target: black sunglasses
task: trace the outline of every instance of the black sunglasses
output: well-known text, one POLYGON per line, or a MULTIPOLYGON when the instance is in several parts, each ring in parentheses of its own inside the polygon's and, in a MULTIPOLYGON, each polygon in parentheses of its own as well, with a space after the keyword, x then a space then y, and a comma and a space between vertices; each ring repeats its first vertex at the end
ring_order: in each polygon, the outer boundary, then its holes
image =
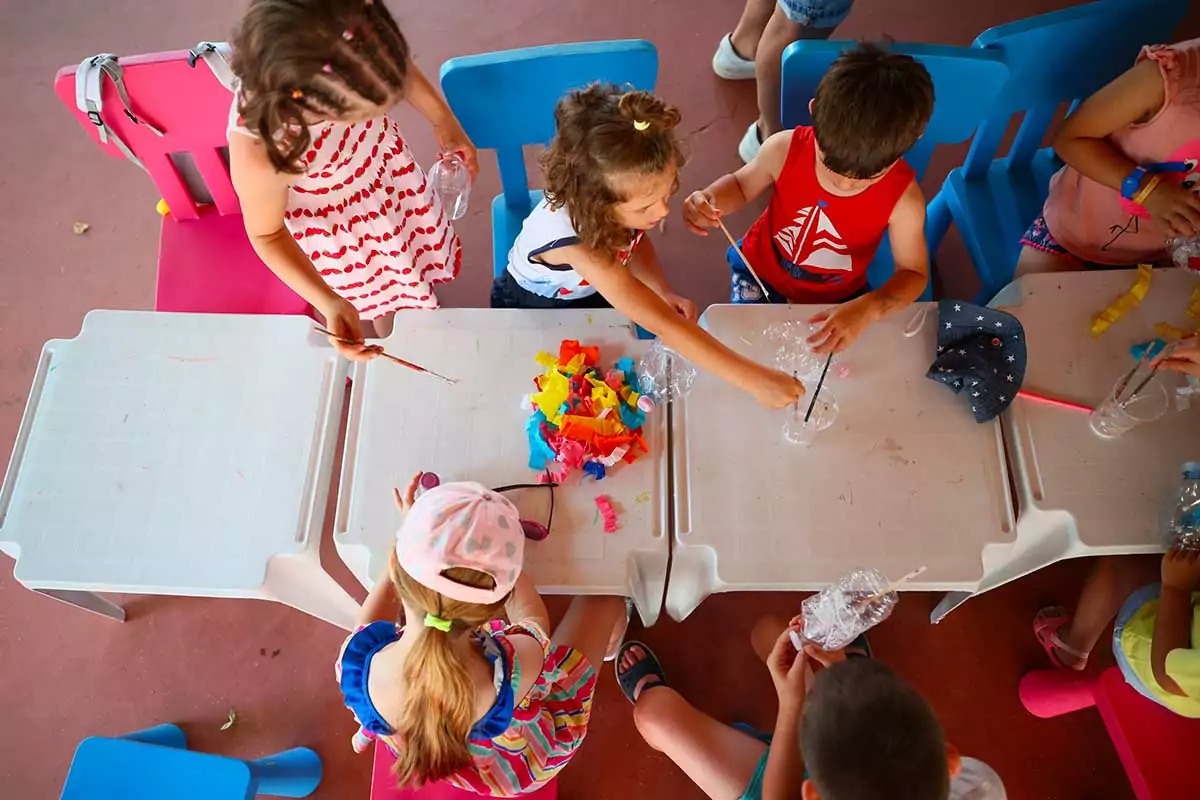
POLYGON ((546 539, 549 535, 554 513, 554 489, 558 484, 552 481, 546 483, 523 483, 506 485, 494 488, 492 491, 500 493, 521 489, 538 488, 548 488, 550 492, 550 506, 548 519, 545 525, 538 522, 522 519, 520 521, 523 533, 528 540, 539 541, 546 539))

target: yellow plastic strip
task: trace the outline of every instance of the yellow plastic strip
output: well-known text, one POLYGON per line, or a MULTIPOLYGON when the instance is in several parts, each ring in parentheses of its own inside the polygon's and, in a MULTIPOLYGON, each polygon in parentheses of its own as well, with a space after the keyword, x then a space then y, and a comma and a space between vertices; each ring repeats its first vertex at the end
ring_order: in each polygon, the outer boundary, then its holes
POLYGON ((1127 313, 1139 305, 1148 291, 1152 276, 1152 268, 1144 263, 1137 266, 1138 275, 1135 282, 1131 288, 1114 302, 1093 317, 1091 332, 1094 337, 1102 334, 1114 323, 1127 313))

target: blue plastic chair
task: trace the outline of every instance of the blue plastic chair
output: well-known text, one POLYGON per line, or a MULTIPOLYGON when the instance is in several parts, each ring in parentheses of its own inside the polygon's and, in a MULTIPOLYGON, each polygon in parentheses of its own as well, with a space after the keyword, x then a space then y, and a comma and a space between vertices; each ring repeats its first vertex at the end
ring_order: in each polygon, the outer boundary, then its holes
MULTIPOLYGON (((962 47, 895 43, 887 48, 892 52, 912 56, 926 67, 934 84, 935 104, 932 116, 922 137, 905 156, 905 161, 916 171, 918 180, 923 176, 936 145, 960 143, 971 136, 1007 77, 1008 69, 996 54, 962 47)), ((783 55, 781 120, 785 128, 812 124, 808 106, 818 83, 833 61, 844 51, 853 47, 855 42, 801 40, 789 46, 783 55)), ((888 238, 886 234, 868 270, 868 282, 873 288, 882 285, 895 271, 888 238)), ((929 283, 921 300, 931 300, 932 268, 929 283)), ((929 238, 928 222, 925 235, 929 238)))
POLYGON ((542 191, 530 191, 522 147, 548 144, 555 134, 554 108, 566 92, 599 81, 654 91, 658 70, 658 53, 651 43, 643 39, 544 46, 456 58, 444 62, 440 74, 443 95, 477 148, 496 150, 503 191, 492 203, 493 253, 495 275, 500 275, 506 267, 508 254, 526 216, 541 199, 542 191))
POLYGON ((1009 79, 989 107, 963 166, 950 171, 939 194, 930 203, 927 231, 931 252, 936 252, 952 220, 957 225, 982 285, 976 302, 985 302, 1013 279, 1022 236, 1043 207, 1051 176, 1063 165, 1051 148, 1040 147, 1059 108, 1066 102, 1075 105, 1129 68, 1143 44, 1167 41, 1187 10, 1187 0, 1104 0, 988 29, 975 40, 973 47, 1002 56, 1009 69, 1009 79), (1024 118, 1006 156, 995 158, 1013 115, 1024 112, 1024 118))
POLYGON ((307 748, 295 748, 252 761, 189 751, 183 730, 173 724, 164 724, 115 738, 90 737, 81 742, 75 753, 60 800, 248 800, 261 795, 297 798, 309 796, 321 782, 322 762, 315 752, 307 748))

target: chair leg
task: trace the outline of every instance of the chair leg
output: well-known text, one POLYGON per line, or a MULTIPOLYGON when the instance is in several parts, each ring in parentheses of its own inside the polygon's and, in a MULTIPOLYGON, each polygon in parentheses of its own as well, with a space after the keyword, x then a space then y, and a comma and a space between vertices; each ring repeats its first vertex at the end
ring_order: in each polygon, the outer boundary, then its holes
POLYGON ((183 730, 176 725, 167 723, 154 726, 146 729, 125 734, 118 738, 159 746, 187 750, 186 736, 183 730))
POLYGON ((1050 718, 1095 705, 1094 687, 1095 678, 1081 674, 1071 674, 1058 670, 1037 670, 1026 674, 1021 680, 1019 686, 1019 696, 1024 707, 1032 714, 1041 718, 1050 718))
POLYGON ((74 590, 34 589, 32 591, 77 607, 124 623, 126 617, 124 609, 120 606, 92 592, 74 590))
POLYGON ((322 764, 318 755, 310 748, 298 747, 252 761, 246 762, 252 774, 256 794, 293 798, 307 797, 318 787, 322 778, 322 764))

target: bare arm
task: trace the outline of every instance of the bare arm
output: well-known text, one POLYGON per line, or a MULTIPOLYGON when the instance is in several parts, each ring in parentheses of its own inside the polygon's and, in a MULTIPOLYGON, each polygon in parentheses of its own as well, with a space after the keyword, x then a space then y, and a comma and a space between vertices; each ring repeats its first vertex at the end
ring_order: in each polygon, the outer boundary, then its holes
POLYGON ((775 686, 779 702, 776 726, 763 777, 762 800, 784 800, 788 798, 801 798, 804 779, 803 756, 800 749, 800 728, 807 691, 807 653, 796 651, 791 642, 789 630, 784 630, 777 639, 767 659, 767 666, 775 686))
POLYGON ((572 264, 576 271, 593 286, 618 310, 635 322, 661 338, 664 343, 701 368, 750 392, 764 405, 775 408, 784 408, 804 394, 803 386, 793 378, 777 370, 771 370, 731 350, 697 325, 678 314, 666 301, 619 263, 600 260, 584 247, 576 245, 551 251, 546 257, 572 264))
POLYGON ((537 623, 546 633, 550 634, 550 624, 549 615, 544 602, 537 590, 532 580, 527 573, 522 572, 519 576, 515 585, 505 605, 505 610, 510 622, 515 623, 530 621, 537 623))
POLYGON ((261 141, 235 132, 229 140, 231 178, 241 204, 246 232, 255 252, 279 279, 316 309, 325 319, 328 327, 339 337, 358 342, 355 346, 333 341, 334 346, 344 357, 359 360, 374 356, 374 350, 364 344, 358 313, 350 303, 335 293, 326 283, 313 263, 284 225, 289 185, 293 176, 277 171, 268 159, 261 141))
POLYGON ((396 622, 400 619, 401 603, 391 579, 389 570, 385 568, 383 573, 371 589, 358 614, 357 625, 361 627, 377 621, 385 621, 396 622))
POLYGON ((628 271, 661 298, 678 314, 688 321, 694 322, 699 317, 699 311, 694 302, 673 292, 667 282, 653 244, 648 237, 644 237, 627 263, 628 271))
POLYGON ((1161 570, 1162 584, 1156 615, 1151 650, 1151 666, 1155 680, 1163 690, 1176 695, 1187 696, 1175 680, 1167 673, 1166 664, 1168 656, 1173 650, 1191 648, 1196 644, 1190 641, 1193 611, 1191 599, 1192 592, 1200 585, 1200 553, 1193 550, 1182 550, 1176 547, 1171 549, 1163 558, 1161 570))
POLYGON ((473 179, 477 174, 478 170, 476 149, 466 134, 453 112, 437 89, 414 62, 410 60, 407 66, 405 97, 408 103, 430 122, 443 153, 459 152, 464 156, 473 179))
POLYGON ((685 221, 693 232, 707 236, 706 228, 716 227, 718 218, 734 213, 772 187, 782 171, 791 143, 793 131, 788 130, 775 134, 768 138, 754 159, 734 173, 722 176, 703 190, 694 193, 685 201, 683 210, 685 221))
MULTIPOLYGON (((1123 179, 1132 173, 1137 164, 1115 148, 1106 137, 1133 123, 1149 119, 1161 109, 1165 101, 1165 89, 1159 66, 1154 60, 1145 59, 1084 101, 1064 122, 1054 141, 1054 147, 1063 160, 1083 175, 1120 193, 1123 179)), ((1191 236, 1200 232, 1200 199, 1174 181, 1162 180, 1142 201, 1148 214, 1166 235, 1191 236)), ((1141 186, 1145 187, 1157 177, 1148 174, 1142 177, 1141 186)))

